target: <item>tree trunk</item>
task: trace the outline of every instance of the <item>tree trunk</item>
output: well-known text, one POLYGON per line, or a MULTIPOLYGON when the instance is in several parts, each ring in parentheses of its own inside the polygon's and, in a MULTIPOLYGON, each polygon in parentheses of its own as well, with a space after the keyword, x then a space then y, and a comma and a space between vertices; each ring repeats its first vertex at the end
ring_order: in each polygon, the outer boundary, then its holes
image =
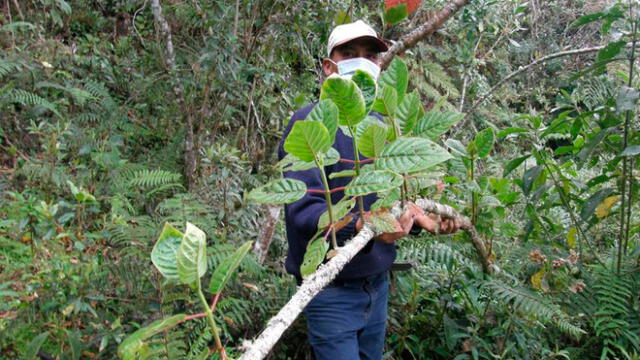
POLYGON ((194 128, 194 118, 193 113, 186 103, 183 89, 179 79, 175 73, 176 62, 170 27, 163 15, 161 6, 159 0, 151 0, 152 10, 155 19, 165 43, 165 55, 163 59, 173 81, 173 91, 184 117, 185 133, 185 147, 184 160, 185 164, 184 173, 188 189, 192 188, 196 181, 197 161, 196 153, 197 149, 194 128))

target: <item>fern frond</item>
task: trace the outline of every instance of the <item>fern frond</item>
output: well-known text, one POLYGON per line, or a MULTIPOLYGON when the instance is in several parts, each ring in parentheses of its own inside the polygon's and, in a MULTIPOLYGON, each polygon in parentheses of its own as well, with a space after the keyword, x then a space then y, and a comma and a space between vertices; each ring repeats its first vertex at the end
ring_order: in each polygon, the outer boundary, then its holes
POLYGON ((36 94, 20 89, 14 89, 5 96, 2 102, 14 103, 18 103, 24 105, 39 106, 48 110, 49 110, 61 118, 61 116, 57 109, 55 105, 47 100, 36 94))
POLYGON ((8 61, 4 59, 0 59, 0 79, 1 79, 7 75, 10 74, 18 72, 22 69, 22 65, 20 63, 8 61))
POLYGON ((136 172, 133 178, 129 181, 129 185, 143 189, 156 188, 162 185, 173 184, 180 186, 179 182, 182 176, 179 174, 168 171, 162 170, 142 170, 136 172))

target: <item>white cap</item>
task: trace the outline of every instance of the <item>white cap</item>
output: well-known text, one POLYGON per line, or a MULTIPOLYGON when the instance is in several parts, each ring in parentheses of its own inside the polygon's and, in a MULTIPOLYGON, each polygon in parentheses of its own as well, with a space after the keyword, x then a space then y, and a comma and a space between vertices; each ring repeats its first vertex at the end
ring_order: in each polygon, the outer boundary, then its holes
POLYGON ((375 44, 380 52, 384 52, 388 50, 388 46, 377 36, 377 34, 373 28, 361 20, 354 21, 356 22, 336 26, 332 31, 329 37, 327 49, 327 56, 330 57, 333 49, 338 46, 359 38, 370 38, 373 44, 375 44))

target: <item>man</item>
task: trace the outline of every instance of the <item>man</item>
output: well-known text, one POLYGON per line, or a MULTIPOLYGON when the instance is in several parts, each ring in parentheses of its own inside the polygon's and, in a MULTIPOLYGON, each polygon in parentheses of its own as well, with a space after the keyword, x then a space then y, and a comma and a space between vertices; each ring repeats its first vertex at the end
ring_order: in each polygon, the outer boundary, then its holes
MULTIPOLYGON (((432 216, 427 216, 418 206, 412 206, 398 220, 395 232, 382 234, 372 241, 338 274, 337 278, 317 295, 305 308, 310 343, 318 360, 328 359, 333 360, 382 359, 387 312, 388 288, 388 273, 396 255, 395 241, 408 234, 414 225, 432 232, 449 233, 458 230, 459 224, 452 220, 440 221, 432 216)), ((367 71, 376 79, 380 72, 379 54, 389 49, 370 26, 359 20, 355 22, 335 27, 329 38, 326 58, 321 62, 325 77, 335 73, 348 78, 357 68, 367 71)), ((300 268, 307 245, 316 232, 318 220, 327 207, 324 194, 308 193, 297 202, 285 206, 285 217, 289 249, 285 268, 301 282, 300 268)), ((323 189, 320 173, 316 168, 307 171, 286 172, 285 177, 304 181, 309 189, 323 189)), ((333 146, 343 159, 353 159, 353 148, 351 139, 338 130, 333 146)), ((357 214, 349 224, 337 232, 338 245, 355 236, 362 226, 362 220, 357 214)), ((279 148, 279 159, 285 157, 283 142, 296 121, 305 119, 315 104, 296 111, 285 132, 279 148)), ((339 162, 325 168, 327 175, 344 170, 353 169, 353 164, 339 162)), ((341 177, 329 180, 330 188, 345 186, 351 178, 341 177)), ((376 199, 375 193, 363 198, 366 211, 376 199)), ((334 205, 345 195, 340 191, 331 195, 334 205)))

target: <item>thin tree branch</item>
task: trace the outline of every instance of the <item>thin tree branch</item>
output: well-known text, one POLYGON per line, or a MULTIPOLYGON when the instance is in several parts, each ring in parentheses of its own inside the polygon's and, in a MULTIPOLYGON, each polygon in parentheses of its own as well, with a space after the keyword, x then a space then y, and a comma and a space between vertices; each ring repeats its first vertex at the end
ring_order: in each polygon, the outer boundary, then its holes
POLYGON ((422 25, 421 25, 409 33, 403 36, 386 52, 382 55, 381 62, 381 68, 384 69, 389 65, 393 57, 416 45, 421 40, 435 32, 447 20, 454 14, 471 1, 469 0, 453 0, 446 5, 434 16, 422 25))
POLYGON ((538 59, 528 65, 521 67, 517 70, 511 73, 494 85, 489 91, 473 104, 469 110, 465 113, 463 118, 452 130, 462 127, 463 124, 468 116, 476 111, 480 105, 484 103, 491 95, 495 91, 514 77, 523 73, 535 66, 556 58, 567 56, 576 55, 598 51, 604 48, 606 46, 598 46, 586 48, 563 51, 551 54, 538 59))
MULTIPOLYGON (((322 265, 312 274, 304 280, 302 284, 286 305, 280 309, 277 315, 270 319, 265 328, 255 341, 243 345, 247 350, 239 360, 259 360, 265 358, 284 332, 293 322, 311 300, 326 286, 331 282, 344 267, 376 234, 369 224, 365 223, 361 231, 343 246, 337 249, 337 253, 326 263, 322 265)), ((459 220, 463 228, 471 238, 480 255, 483 268, 487 272, 491 270, 491 265, 485 246, 479 238, 469 219, 463 216, 449 206, 425 199, 419 199, 414 203, 426 211, 440 215, 447 218, 455 218, 459 220)), ((391 211, 394 216, 399 217, 403 212, 403 208, 397 203, 391 211)))

